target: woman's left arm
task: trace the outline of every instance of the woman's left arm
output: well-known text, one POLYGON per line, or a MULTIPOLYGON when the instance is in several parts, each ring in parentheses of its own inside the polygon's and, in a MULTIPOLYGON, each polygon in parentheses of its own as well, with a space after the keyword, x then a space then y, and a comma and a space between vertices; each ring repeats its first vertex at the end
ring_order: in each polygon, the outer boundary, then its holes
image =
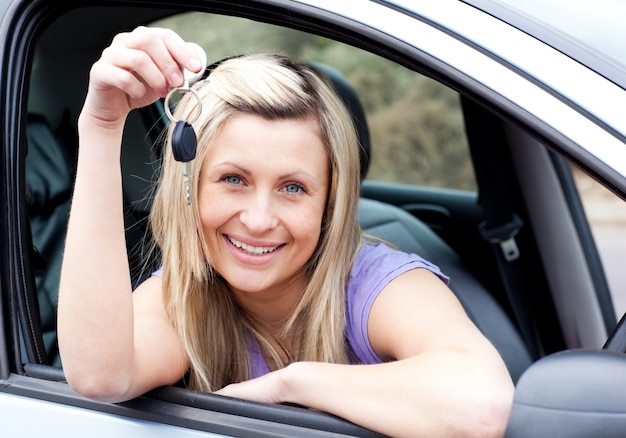
POLYGON ((431 437, 436 436, 494 437, 503 436, 511 407, 514 388, 505 365, 495 349, 470 321, 457 299, 438 277, 424 269, 415 269, 401 275, 389 283, 375 300, 368 321, 368 333, 372 346, 380 357, 391 361, 374 365, 342 365, 308 362, 299 362, 257 379, 229 386, 217 392, 224 395, 274 403, 292 402, 337 415, 355 423, 391 436, 431 437))

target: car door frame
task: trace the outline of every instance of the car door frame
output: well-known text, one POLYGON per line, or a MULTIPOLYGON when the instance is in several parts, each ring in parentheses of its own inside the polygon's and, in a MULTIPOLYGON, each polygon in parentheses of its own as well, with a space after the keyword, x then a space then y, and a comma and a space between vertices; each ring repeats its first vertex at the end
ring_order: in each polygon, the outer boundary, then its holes
MULTIPOLYGON (((3 176, 1 197, 3 225, 0 231, 0 249, 4 261, 0 289, 2 296, 2 344, 0 352, 1 393, 68 406, 154 422, 161 422, 201 430, 223 432, 225 427, 234 434, 246 426, 261 435, 275 433, 262 419, 247 415, 247 403, 242 408, 243 416, 202 410, 203 418, 197 419, 198 409, 160 400, 151 395, 123 404, 110 405, 87 400, 73 393, 65 383, 44 378, 49 370, 24 367, 23 362, 38 363, 32 351, 23 349, 19 341, 30 337, 18 322, 28 321, 36 312, 22 308, 23 313, 19 314, 18 296, 32 292, 28 230, 25 212, 24 186, 25 126, 27 75, 31 60, 27 54, 34 35, 32 28, 36 16, 40 24, 58 12, 61 4, 52 6, 52 2, 42 0, 32 2, 22 1, 4 2, 3 20, 0 29, 0 58, 5 66, 0 73, 0 83, 7 84, 2 93, 3 119, 0 134, 4 148, 2 155, 3 176), (160 415, 171 409, 171 416, 160 415), (196 423, 188 423, 195 417, 196 423)), ((267 0, 257 2, 247 11, 237 9, 242 15, 259 13, 259 18, 278 23, 287 23, 338 38, 361 47, 372 49, 404 65, 431 75, 460 91, 487 103, 488 107, 502 112, 501 116, 531 130, 553 145, 569 145, 561 149, 584 165, 594 157, 578 147, 574 141, 564 141, 564 134, 553 130, 541 120, 540 111, 532 112, 503 91, 489 88, 478 78, 469 74, 470 68, 450 61, 447 57, 460 53, 433 46, 425 48, 415 42, 417 37, 408 34, 410 21, 398 12, 385 11, 386 17, 396 17, 401 28, 396 34, 389 23, 388 34, 369 23, 375 16, 365 17, 365 13, 383 12, 381 4, 369 3, 352 19, 339 2, 292 2, 267 0), (438 68, 447 75, 434 73, 438 68)), ((421 16, 421 32, 434 32, 447 47, 453 45, 463 52, 479 56, 476 48, 468 45, 450 29, 446 30, 431 18, 421 16)), ((288 417, 305 426, 286 425, 286 431, 308 432, 312 437, 334 433, 314 430, 321 414, 289 410, 288 417)), ((623 182, 606 164, 598 178, 624 192, 623 182)), ((481 53, 487 63, 490 58, 494 66, 499 64, 496 56, 481 53)), ((228 10, 228 6, 221 5, 222 10, 228 10)), ((574 107, 573 113, 582 114, 574 107)), ((536 92, 541 91, 535 82, 536 92)), ((136 1, 137 5, 149 3, 136 1)), ((284 408, 268 407, 277 410, 284 408)))

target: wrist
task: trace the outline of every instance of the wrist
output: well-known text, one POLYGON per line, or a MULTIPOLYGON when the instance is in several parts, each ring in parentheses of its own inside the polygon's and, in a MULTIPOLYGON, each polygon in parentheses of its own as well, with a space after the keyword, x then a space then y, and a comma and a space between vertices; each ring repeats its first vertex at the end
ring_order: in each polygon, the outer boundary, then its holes
POLYGON ((302 405, 307 405, 305 398, 307 394, 307 390, 306 385, 312 380, 307 377, 309 373, 312 363, 306 362, 295 362, 290 364, 286 367, 280 370, 278 388, 279 388, 278 393, 282 403, 290 403, 302 405))
POLYGON ((126 117, 113 120, 106 120, 96 115, 84 108, 83 109, 78 118, 77 126, 80 133, 84 131, 90 132, 96 130, 118 134, 122 132, 126 121, 126 117))
POLYGON ((116 96, 116 94, 100 96, 91 89, 87 93, 85 101, 78 118, 78 129, 99 129, 107 131, 118 132, 123 130, 127 118, 131 110, 125 97, 116 96))
POLYGON ((94 157, 103 164, 110 162, 118 167, 121 150, 121 146, 125 123, 125 119, 114 121, 105 121, 94 116, 83 110, 79 117, 78 122, 79 156, 79 161, 90 160, 90 157, 94 157))

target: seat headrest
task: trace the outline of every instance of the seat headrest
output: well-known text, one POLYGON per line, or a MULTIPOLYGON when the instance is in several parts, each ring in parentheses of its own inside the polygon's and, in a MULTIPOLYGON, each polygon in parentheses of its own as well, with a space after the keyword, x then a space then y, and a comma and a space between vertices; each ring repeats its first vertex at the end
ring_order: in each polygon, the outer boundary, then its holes
POLYGON ((330 80, 335 90, 346 106, 351 115, 357 131, 358 138, 360 145, 360 159, 361 179, 364 179, 368 171, 371 155, 371 151, 369 131, 364 110, 360 100, 356 91, 352 85, 342 73, 328 65, 316 62, 309 63, 326 75, 330 80))

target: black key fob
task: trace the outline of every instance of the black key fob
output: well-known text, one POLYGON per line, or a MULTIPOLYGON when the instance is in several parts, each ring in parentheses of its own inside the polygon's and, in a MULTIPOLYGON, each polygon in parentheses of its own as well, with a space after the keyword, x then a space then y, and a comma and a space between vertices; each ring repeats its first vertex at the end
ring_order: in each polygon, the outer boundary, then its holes
POLYGON ((171 143, 173 155, 176 161, 183 162, 188 162, 194 159, 196 155, 197 145, 197 140, 195 131, 191 124, 184 120, 177 121, 172 134, 171 143))

